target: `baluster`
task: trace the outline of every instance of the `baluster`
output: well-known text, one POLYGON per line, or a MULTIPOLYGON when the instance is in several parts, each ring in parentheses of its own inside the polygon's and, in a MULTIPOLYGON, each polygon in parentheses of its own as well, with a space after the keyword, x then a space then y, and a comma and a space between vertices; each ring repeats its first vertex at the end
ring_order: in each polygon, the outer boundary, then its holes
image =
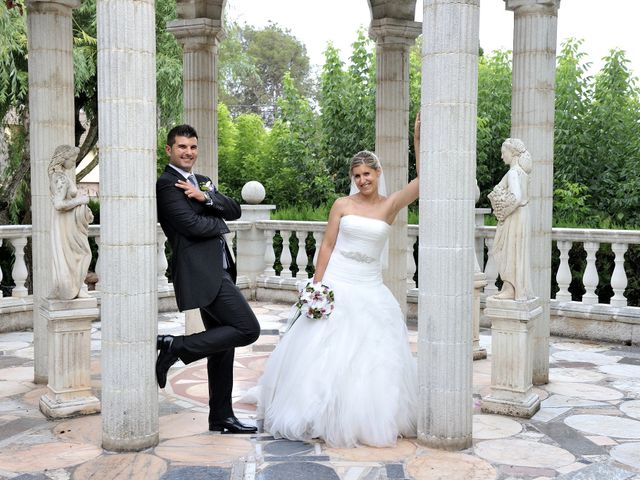
POLYGON ((25 284, 28 274, 28 272, 24 258, 24 248, 27 243, 27 237, 11 238, 10 241, 14 249, 15 259, 12 271, 12 275, 15 285, 12 291, 12 297, 25 297, 29 294, 25 284))
POLYGON ((264 255, 265 262, 264 276, 275 276, 275 271, 273 267, 275 262, 275 254, 274 250, 273 245, 274 230, 264 230, 265 239, 266 243, 265 256, 264 255))
POLYGON ((486 296, 491 296, 497 293, 498 289, 496 286, 496 281, 498 276, 497 267, 493 255, 492 249, 494 241, 494 237, 487 237, 485 241, 488 251, 488 255, 487 262, 485 266, 485 274, 488 282, 484 289, 486 296))
POLYGON ((618 307, 622 307, 627 306, 627 300, 624 296, 624 292, 627 286, 628 281, 624 267, 624 256, 628 248, 628 244, 618 243, 613 243, 611 246, 615 257, 614 261, 615 265, 611 278, 611 284, 614 294, 610 302, 611 306, 618 307))
POLYGON ((317 265, 317 260, 320 248, 321 245, 323 240, 324 234, 324 232, 320 231, 316 232, 313 232, 312 234, 315 241, 315 250, 313 260, 313 266, 317 265))
POLYGON ((157 234, 157 261, 158 277, 157 282, 159 287, 166 286, 169 284, 168 279, 166 276, 166 271, 168 267, 168 263, 165 252, 165 247, 166 237, 163 232, 159 231, 157 234))
POLYGON ((414 258, 414 245, 416 240, 416 236, 408 235, 408 243, 406 260, 407 276, 407 288, 410 289, 416 288, 416 283, 414 279, 414 275, 416 271, 416 264, 414 258))
POLYGON ((95 267, 95 273, 97 278, 97 282, 94 286, 95 290, 99 290, 99 286, 101 282, 102 259, 100 248, 100 235, 95 235, 94 238, 97 248, 97 257, 95 267))
POLYGON ((586 292, 583 296, 582 301, 585 304, 594 304, 598 303, 598 297, 595 293, 595 289, 597 288, 599 279, 596 264, 596 253, 599 247, 599 242, 584 242, 584 248, 587 254, 587 264, 583 278, 583 282, 586 292))
POLYGON ((289 244, 291 235, 291 231, 280 230, 280 234, 282 238, 282 251, 280 259, 282 267, 282 270, 280 274, 281 278, 288 278, 292 277, 292 273, 290 269, 292 258, 289 244))
MULTIPOLYGON (((0 270, 0 285, 2 281, 3 279, 3 275, 1 267, 0 270)), ((2 290, 0 288, 0 298, 4 297, 2 296, 4 295, 2 290)), ((0 246, 1 248, 3 244, 3 240, 1 237, 0 239, 0 246)))
POLYGON ((296 264, 298 268, 298 271, 296 275, 296 278, 306 279, 308 276, 306 269, 308 262, 308 257, 306 253, 306 243, 307 231, 296 231, 296 236, 298 240, 298 250, 296 258, 296 264))
POLYGON ((564 302, 572 301, 572 296, 568 289, 572 280, 572 276, 569 264, 569 252, 572 246, 572 241, 557 241, 557 246, 559 250, 560 254, 559 258, 560 262, 556 277, 556 280, 560 290, 556 294, 556 300, 564 302))
POLYGON ((232 260, 235 264, 237 262, 236 258, 236 254, 234 250, 234 240, 236 236, 236 231, 232 231, 224 235, 225 239, 231 255, 232 256, 232 260))

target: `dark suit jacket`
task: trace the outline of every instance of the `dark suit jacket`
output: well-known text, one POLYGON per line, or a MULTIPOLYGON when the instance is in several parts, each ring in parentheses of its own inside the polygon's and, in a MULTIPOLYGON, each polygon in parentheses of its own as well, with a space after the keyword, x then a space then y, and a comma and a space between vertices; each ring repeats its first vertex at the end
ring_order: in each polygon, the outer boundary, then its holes
MULTIPOLYGON (((222 248, 225 248, 229 265, 227 269, 235 282, 236 270, 230 253, 222 235, 230 232, 224 220, 235 220, 241 217, 241 208, 236 201, 218 192, 210 192, 214 204, 208 207, 202 202, 187 198, 183 190, 175 186, 177 180, 184 180, 184 176, 168 165, 157 181, 156 186, 158 220, 172 247, 171 270, 177 304, 180 311, 207 306, 213 302, 220 288, 223 268, 222 259, 222 248)), ((197 183, 211 181, 208 177, 196 174, 197 183)))

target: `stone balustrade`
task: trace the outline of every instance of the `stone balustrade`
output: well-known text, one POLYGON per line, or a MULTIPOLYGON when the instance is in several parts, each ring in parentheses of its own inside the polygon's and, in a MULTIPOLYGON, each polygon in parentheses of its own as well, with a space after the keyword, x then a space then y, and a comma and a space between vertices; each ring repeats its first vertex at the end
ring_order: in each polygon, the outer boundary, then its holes
MULTIPOLYGON (((630 305, 625 293, 630 283, 625 270, 625 257, 631 247, 640 246, 640 231, 560 228, 554 228, 552 234, 555 252, 559 257, 559 267, 553 270, 558 288, 551 300, 552 333, 567 336, 604 340, 640 343, 640 306, 630 305), (585 291, 581 296, 569 290, 576 261, 587 264, 580 279, 585 291), (603 254, 613 259, 613 271, 604 272, 598 259, 603 254), (598 303, 598 292, 610 289, 613 293, 608 303, 598 303)), ((227 241, 238 261, 247 253, 237 249, 253 228, 264 235, 264 252, 250 251, 251 256, 259 255, 264 259, 261 267, 252 272, 240 272, 237 283, 247 296, 265 300, 293 302, 297 295, 297 284, 309 280, 327 222, 263 220, 253 222, 241 221, 229 222, 230 232, 227 236, 227 241)), ((0 246, 9 247, 14 251, 14 262, 10 273, 14 286, 10 294, 0 298, 0 331, 18 330, 31 327, 33 303, 26 286, 28 271, 25 259, 25 248, 31 237, 31 225, 0 226, 0 246)), ((490 252, 496 227, 478 226, 476 232, 478 258, 487 278, 483 299, 497 292, 496 282, 498 274, 490 252)), ((158 292, 160 312, 175 310, 172 286, 167 277, 168 262, 165 253, 165 236, 158 226, 157 243, 158 292)), ((408 225, 407 281, 409 321, 415 320, 417 310, 416 261, 414 248, 418 240, 418 225, 408 225)), ((91 225, 89 235, 100 246, 100 225, 91 225)), ((94 268, 99 279, 101 266, 99 254, 94 268)), ((100 281, 92 295, 100 297, 100 281)), ((0 281, 7 276, 9 272, 0 272, 0 281)), ((488 327, 487 319, 483 316, 481 324, 488 327)))

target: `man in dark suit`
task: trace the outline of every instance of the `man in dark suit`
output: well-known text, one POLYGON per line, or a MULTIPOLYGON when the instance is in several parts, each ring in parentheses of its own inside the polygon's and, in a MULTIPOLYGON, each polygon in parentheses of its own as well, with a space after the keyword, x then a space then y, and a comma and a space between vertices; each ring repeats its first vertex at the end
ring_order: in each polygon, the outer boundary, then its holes
POLYGON ((258 339, 260 326, 249 305, 235 284, 236 269, 223 235, 230 231, 224 221, 238 219, 242 213, 237 202, 217 191, 208 177, 191 173, 198 155, 196 130, 188 125, 178 125, 169 132, 165 149, 170 161, 156 184, 158 219, 172 247, 171 270, 177 304, 180 311, 199 307, 205 328, 205 332, 184 336, 159 335, 157 341, 159 353, 156 364, 156 376, 160 387, 165 388, 169 368, 179 359, 188 364, 207 356, 207 365, 210 397, 209 430, 236 433, 253 433, 257 428, 240 423, 232 411, 231 397, 233 384, 234 347, 249 345, 258 339))

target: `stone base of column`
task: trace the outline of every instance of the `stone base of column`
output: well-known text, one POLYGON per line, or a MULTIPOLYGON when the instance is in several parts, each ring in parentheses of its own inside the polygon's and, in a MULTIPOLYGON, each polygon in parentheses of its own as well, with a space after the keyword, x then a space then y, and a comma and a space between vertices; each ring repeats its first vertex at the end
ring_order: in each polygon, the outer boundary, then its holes
POLYGON ((487 353, 486 349, 481 347, 479 343, 480 315, 480 298, 483 290, 487 283, 486 275, 479 270, 474 273, 474 286, 473 309, 473 360, 487 359, 487 353))
POLYGON ((40 398, 39 407, 41 412, 49 419, 60 419, 73 417, 83 415, 88 415, 100 413, 101 409, 101 405, 100 400, 93 396, 90 388, 83 392, 79 390, 60 392, 56 392, 48 385, 48 392, 40 398), (74 399, 66 400, 63 399, 71 394, 74 399))
POLYGON ((540 399, 532 390, 533 327, 535 322, 543 314, 538 297, 525 301, 504 300, 488 297, 485 312, 492 324, 492 393, 482 401, 481 411, 488 413, 494 413, 529 418, 535 414, 540 406, 540 399))
POLYGON ((513 392, 505 391, 503 395, 493 388, 492 394, 482 400, 481 411, 484 413, 490 413, 502 415, 513 416, 523 418, 530 418, 540 409, 540 397, 531 391, 526 394, 520 394, 513 392), (502 396, 507 398, 498 398, 502 396))
POLYGON ((419 435, 417 440, 419 444, 429 448, 448 451, 458 451, 466 449, 472 446, 472 435, 458 438, 449 438, 445 439, 437 437, 419 435))
POLYGON ((93 298, 79 298, 72 300, 43 299, 40 306, 40 313, 47 319, 48 329, 48 378, 47 393, 41 397, 39 406, 42 413, 50 419, 57 419, 98 413, 101 409, 100 401, 91 393, 90 362, 91 322, 98 318, 97 300, 93 298))

